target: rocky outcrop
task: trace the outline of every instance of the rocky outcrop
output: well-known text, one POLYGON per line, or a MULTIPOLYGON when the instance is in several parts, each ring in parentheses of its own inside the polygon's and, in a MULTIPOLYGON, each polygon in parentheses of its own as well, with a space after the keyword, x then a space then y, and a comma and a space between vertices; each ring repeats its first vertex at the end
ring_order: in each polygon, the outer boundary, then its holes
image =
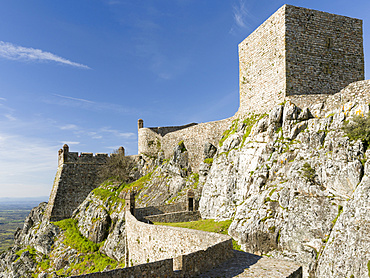
MULTIPOLYGON (((365 175, 353 194, 352 198, 346 203, 336 221, 325 248, 319 258, 316 274, 316 277, 366 277, 370 276, 370 217, 369 213, 370 205, 370 163, 368 160, 365 165, 365 175)), ((370 157, 370 152, 368 149, 365 156, 370 157)))
MULTIPOLYGON (((369 110, 368 105, 362 101, 346 103, 338 102, 337 106, 320 103, 310 107, 300 108, 289 101, 282 105, 277 106, 267 115, 258 116, 254 115, 236 121, 218 149, 204 185, 200 205, 200 211, 203 218, 234 219, 229 229, 229 234, 241 244, 243 250, 257 254, 293 260, 304 265, 304 277, 313 276, 317 273, 318 277, 362 277, 367 271, 368 255, 364 250, 368 250, 369 239, 366 233, 369 229, 368 208, 365 196, 370 193, 369 182, 364 166, 366 146, 361 140, 351 142, 342 130, 343 122, 358 114, 365 115, 369 110), (360 214, 358 207, 364 208, 360 214), (360 223, 357 228, 353 224, 360 223)), ((341 92, 343 98, 353 92, 347 88, 341 92)))

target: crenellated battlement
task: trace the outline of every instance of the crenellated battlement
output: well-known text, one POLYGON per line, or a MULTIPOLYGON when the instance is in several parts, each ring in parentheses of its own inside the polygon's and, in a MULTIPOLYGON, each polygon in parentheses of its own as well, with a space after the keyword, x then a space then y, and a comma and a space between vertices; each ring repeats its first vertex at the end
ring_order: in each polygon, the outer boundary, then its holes
MULTIPOLYGON (((71 152, 69 151, 69 147, 66 143, 61 150, 58 151, 58 165, 67 164, 105 164, 110 156, 106 153, 96 153, 95 155, 92 153, 88 153, 80 152, 82 153, 75 152, 71 152)), ((125 151, 123 147, 120 147, 118 151, 121 155, 125 156, 125 151)))

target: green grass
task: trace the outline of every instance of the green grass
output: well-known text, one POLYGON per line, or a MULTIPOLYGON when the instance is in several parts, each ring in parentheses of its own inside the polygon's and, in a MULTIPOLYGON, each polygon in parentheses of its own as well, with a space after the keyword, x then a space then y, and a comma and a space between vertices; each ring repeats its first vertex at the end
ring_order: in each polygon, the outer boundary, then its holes
POLYGON ((193 188, 196 189, 197 189, 199 182, 199 173, 194 173, 188 178, 188 182, 189 181, 193 182, 193 188))
POLYGON ((233 134, 237 131, 238 127, 238 125, 239 119, 236 119, 232 121, 232 123, 231 127, 227 130, 223 132, 222 137, 219 142, 219 146, 221 147, 226 139, 232 134, 233 134))
POLYGON ((118 190, 121 191, 125 191, 127 192, 133 190, 138 191, 142 189, 146 183, 147 183, 151 180, 152 174, 154 172, 151 172, 137 180, 136 181, 129 184, 122 185, 124 186, 118 190))
MULTIPOLYGON (((69 276, 72 274, 78 274, 96 272, 104 270, 109 264, 112 270, 118 266, 118 262, 99 252, 99 248, 105 243, 103 242, 97 244, 91 241, 86 238, 79 232, 76 219, 67 219, 52 223, 62 229, 65 233, 65 238, 63 243, 71 248, 76 249, 79 253, 83 253, 83 258, 80 262, 75 264, 71 264, 68 269, 62 269, 57 271, 57 274, 63 277, 69 276)), ((47 268, 50 263, 46 260, 40 263, 40 268, 47 268)), ((124 264, 120 264, 120 266, 124 266, 124 264)))
POLYGON ((135 191, 139 191, 143 188, 145 184, 151 180, 152 172, 151 172, 146 175, 142 177, 134 182, 127 184, 121 184, 118 188, 111 185, 118 182, 110 179, 101 184, 101 186, 97 188, 92 191, 94 195, 103 201, 107 201, 109 197, 108 205, 110 206, 115 205, 119 203, 125 204, 125 200, 119 197, 121 192, 135 191))
POLYGON ((266 116, 268 115, 266 114, 261 114, 263 115, 256 114, 252 114, 251 116, 243 120, 243 124, 246 125, 245 133, 244 133, 242 142, 241 146, 243 146, 245 142, 246 138, 248 138, 253 127, 255 123, 266 116))
POLYGON ((213 162, 213 158, 208 158, 204 160, 204 163, 211 165, 213 162))
POLYGON ((338 206, 338 213, 334 220, 332 220, 333 227, 335 225, 339 217, 343 211, 343 206, 339 205, 338 206))
MULTIPOLYGON (((216 222, 215 220, 211 219, 206 219, 204 220, 195 221, 189 222, 167 223, 161 223, 157 222, 153 223, 156 225, 169 226, 199 230, 227 235, 228 233, 228 229, 232 222, 232 220, 228 220, 216 222)), ((234 239, 233 241, 233 249, 241 251, 241 248, 234 239)))
POLYGON ((79 263, 73 264, 67 269, 61 269, 57 271, 58 276, 67 277, 76 274, 84 274, 96 272, 102 272, 109 264, 111 269, 114 269, 118 267, 124 267, 124 264, 119 264, 114 260, 104 255, 99 252, 95 253, 89 254, 83 256, 83 260, 79 263))
POLYGON ((82 253, 93 252, 94 252, 100 249, 98 248, 104 243, 101 243, 97 244, 89 240, 83 236, 82 235, 79 231, 77 225, 77 220, 75 219, 66 219, 56 222, 52 223, 62 229, 65 233, 65 239, 63 243, 82 253))
POLYGON ((308 162, 305 162, 302 168, 302 174, 306 181, 310 181, 313 182, 316 174, 315 169, 314 170, 308 162))
POLYGON ((352 122, 346 121, 345 121, 343 126, 342 128, 343 130, 349 138, 350 140, 354 140, 355 141, 359 139, 363 142, 368 146, 370 145, 370 113, 369 113, 364 117, 360 115, 355 115, 352 122))

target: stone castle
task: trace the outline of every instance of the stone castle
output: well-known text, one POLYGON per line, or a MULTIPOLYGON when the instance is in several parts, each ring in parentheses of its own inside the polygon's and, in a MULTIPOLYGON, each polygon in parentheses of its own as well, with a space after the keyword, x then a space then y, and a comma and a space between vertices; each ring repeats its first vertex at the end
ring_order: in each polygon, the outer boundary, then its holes
POLYGON ((230 125, 233 119, 240 117, 246 117, 248 113, 262 114, 268 112, 272 107, 289 99, 300 107, 308 106, 338 92, 352 82, 364 80, 364 61, 362 27, 362 20, 289 5, 284 5, 244 40, 239 45, 239 72, 240 104, 238 112, 232 117, 224 120, 212 122, 173 127, 165 127, 143 128, 143 121, 139 120, 138 129, 138 153, 157 156, 160 151, 164 151, 164 157, 168 158, 172 155, 172 151, 178 142, 183 141, 189 152, 189 160, 193 170, 197 171, 203 159, 203 146, 206 141, 217 146, 222 134, 230 125))
MULTIPOLYGON (((273 106, 286 100, 290 100, 299 106, 303 107, 312 105, 328 96, 338 92, 350 83, 364 79, 364 60, 362 30, 362 20, 289 5, 284 5, 279 9, 243 41, 239 45, 239 64, 240 108, 234 116, 223 120, 198 124, 194 123, 182 126, 166 127, 144 127, 143 119, 138 121, 138 154, 154 157, 161 156, 168 159, 173 154, 173 150, 182 140, 186 147, 191 170, 197 172, 203 159, 203 151, 205 142, 217 146, 224 132, 234 119, 246 117, 252 113, 259 114, 268 112, 273 106)), ((59 165, 48 205, 47 216, 54 221, 70 217, 74 209, 80 204, 90 191, 96 187, 96 172, 99 167, 104 164, 108 156, 103 154, 84 154, 70 153, 66 144, 59 152, 59 165)))

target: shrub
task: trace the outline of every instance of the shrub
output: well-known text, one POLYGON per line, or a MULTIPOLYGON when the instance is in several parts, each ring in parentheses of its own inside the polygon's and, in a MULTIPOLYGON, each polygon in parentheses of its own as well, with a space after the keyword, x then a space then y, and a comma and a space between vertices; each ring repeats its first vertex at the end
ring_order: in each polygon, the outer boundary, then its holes
POLYGON ((204 160, 205 163, 211 165, 213 162, 213 158, 208 158, 204 160))
POLYGON ((133 180, 130 174, 134 168, 135 164, 133 160, 128 157, 123 155, 116 149, 107 160, 107 162, 99 171, 98 176, 101 182, 113 177, 117 180, 127 183, 128 182, 132 182, 133 180))
POLYGON ((305 162, 302 168, 303 176, 307 181, 309 181, 313 182, 314 180, 314 178, 316 173, 315 171, 307 161, 306 164, 305 162))
POLYGON ((366 117, 363 117, 359 115, 354 116, 352 121, 345 121, 343 126, 342 128, 343 130, 349 138, 351 140, 356 140, 360 139, 368 146, 369 146, 370 140, 370 114, 368 113, 366 117))

